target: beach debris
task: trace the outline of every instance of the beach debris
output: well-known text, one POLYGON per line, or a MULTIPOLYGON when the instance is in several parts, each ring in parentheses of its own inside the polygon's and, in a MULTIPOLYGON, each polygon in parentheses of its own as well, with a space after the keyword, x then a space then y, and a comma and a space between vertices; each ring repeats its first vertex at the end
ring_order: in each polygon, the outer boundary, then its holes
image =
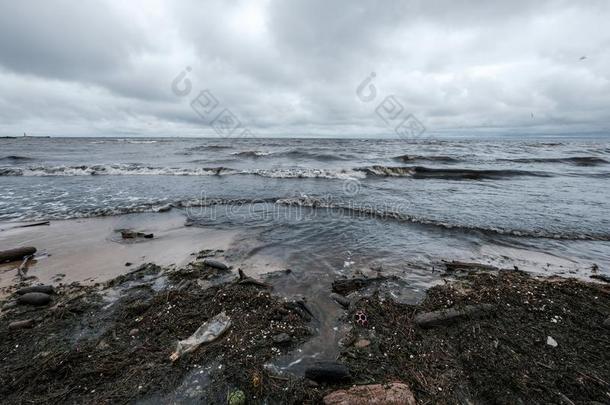
POLYGON ((55 290, 53 286, 49 285, 38 285, 34 286, 31 286, 18 289, 16 292, 17 295, 24 295, 24 294, 36 292, 37 293, 42 293, 52 295, 50 294, 55 294, 55 290))
POLYGON ((377 404, 400 405, 416 405, 416 400, 409 386, 400 382, 394 382, 389 384, 378 384, 354 386, 346 390, 337 390, 325 396, 323 400, 325 405, 354 405, 377 404))
POLYGON ((13 261, 22 260, 27 257, 32 256, 36 253, 37 249, 34 247, 20 247, 18 248, 10 249, 8 250, 0 251, 0 263, 11 262, 13 261))
POLYGON ((252 285, 268 289, 272 289, 272 286, 269 284, 255 280, 254 278, 245 275, 245 273, 240 269, 238 269, 239 278, 237 281, 238 284, 247 285, 252 285))
POLYGON ((351 301, 347 298, 337 293, 330 293, 330 298, 337 302, 340 305, 345 308, 349 308, 350 303, 351 301))
POLYGON ((320 361, 305 370, 305 377, 316 382, 324 382, 328 383, 339 382, 346 382, 351 380, 351 376, 348 368, 343 364, 331 361, 320 361))
POLYGON ((272 338, 272 341, 277 344, 286 344, 290 342, 292 340, 290 335, 286 333, 280 333, 276 335, 275 334, 272 338))
POLYGON ((496 271, 500 270, 497 267, 489 265, 478 263, 469 262, 453 261, 449 262, 443 261, 448 272, 461 271, 481 270, 496 271))
POLYGON ((22 295, 17 298, 17 303, 21 305, 28 305, 41 306, 49 304, 51 301, 51 296, 47 294, 39 292, 31 292, 22 295))
POLYGON ((122 230, 120 231, 122 239, 133 239, 136 237, 136 233, 134 231, 130 230, 122 230))
POLYGON ((308 322, 315 318, 314 314, 309 308, 306 303, 304 299, 296 299, 298 300, 288 302, 284 305, 288 308, 291 309, 297 313, 302 319, 308 322))
POLYGON ((229 270, 229 266, 219 261, 207 258, 203 260, 203 263, 207 265, 208 266, 221 270, 229 270))
POLYGON ((9 229, 25 228, 41 226, 50 225, 50 221, 42 221, 38 222, 34 222, 18 225, 14 226, 11 228, 9 229))
POLYGON ((245 405, 246 403, 246 396, 244 392, 242 390, 236 389, 229 393, 227 401, 228 405, 245 405))
POLYGON ((460 308, 451 308, 417 314, 414 319, 415 323, 421 327, 425 328, 439 326, 443 326, 459 320, 463 318, 474 318, 482 316, 494 309, 494 306, 490 304, 481 304, 477 305, 466 305, 460 308))
POLYGON ((25 319, 27 320, 23 320, 10 322, 8 326, 9 330, 23 329, 27 328, 31 328, 34 324, 34 320, 32 319, 25 319))
POLYGON ((364 288, 368 285, 373 282, 386 280, 386 277, 373 277, 371 278, 360 278, 344 279, 340 279, 333 281, 332 286, 332 291, 341 295, 346 296, 353 292, 364 288))
POLYGON ((547 336, 546 344, 552 347, 557 347, 558 345, 557 341, 553 338, 551 336, 547 336))
POLYGON ((154 238, 154 234, 153 233, 149 233, 139 232, 127 229, 120 230, 120 231, 122 239, 132 239, 141 238, 150 239, 154 238))
POLYGON ((590 275, 590 278, 602 281, 606 283, 610 283, 610 276, 602 274, 592 274, 594 275, 590 275))
POLYGON ((184 340, 178 341, 175 352, 170 357, 170 361, 175 361, 185 354, 196 350, 200 345, 214 341, 222 335, 231 325, 231 320, 224 311, 223 311, 202 324, 190 337, 184 340))
POLYGON ((27 277, 26 275, 28 270, 28 266, 31 259, 33 259, 34 255, 33 254, 24 257, 21 264, 20 265, 17 269, 17 274, 23 282, 24 281, 28 279, 34 278, 36 277, 27 277))
POLYGON ((368 319, 366 313, 362 310, 358 310, 354 315, 354 320, 356 324, 362 327, 367 327, 368 325, 368 319))

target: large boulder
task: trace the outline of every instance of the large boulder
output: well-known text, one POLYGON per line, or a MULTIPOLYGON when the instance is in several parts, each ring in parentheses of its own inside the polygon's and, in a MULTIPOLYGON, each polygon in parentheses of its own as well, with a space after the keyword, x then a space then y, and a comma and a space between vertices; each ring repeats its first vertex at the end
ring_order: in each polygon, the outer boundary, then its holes
POLYGON ((374 404, 393 405, 416 405, 416 400, 408 385, 399 382, 395 382, 386 385, 378 384, 355 386, 347 390, 338 390, 324 396, 324 405, 370 405, 374 404))

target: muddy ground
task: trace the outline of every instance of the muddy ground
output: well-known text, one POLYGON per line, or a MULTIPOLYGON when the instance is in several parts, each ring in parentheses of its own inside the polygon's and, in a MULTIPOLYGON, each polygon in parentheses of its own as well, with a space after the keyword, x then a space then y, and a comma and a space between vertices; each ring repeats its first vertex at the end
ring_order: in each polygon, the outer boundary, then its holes
POLYGON ((342 320, 353 327, 344 338, 339 362, 348 366, 352 380, 346 383, 313 382, 297 376, 279 375, 265 365, 282 354, 294 351, 315 333, 315 322, 304 303, 277 296, 264 285, 241 281, 233 271, 223 271, 199 264, 179 269, 147 265, 105 284, 85 287, 77 284, 60 286, 50 305, 41 307, 17 306, 3 310, 0 323, 0 403, 226 403, 229 393, 239 388, 249 403, 320 403, 328 392, 351 385, 401 381, 409 384, 419 403, 525 403, 589 404, 610 403, 610 334, 604 323, 610 313, 610 287, 564 279, 535 279, 517 271, 474 271, 454 277, 452 282, 432 288, 420 305, 399 304, 381 294, 353 301, 342 320), (174 362, 169 360, 178 340, 189 337, 201 324, 224 310, 233 323, 223 336, 174 362), (478 317, 469 316, 428 329, 415 324, 415 317, 422 312, 484 303, 493 307, 478 317), (33 319, 30 328, 9 329, 10 322, 33 319))

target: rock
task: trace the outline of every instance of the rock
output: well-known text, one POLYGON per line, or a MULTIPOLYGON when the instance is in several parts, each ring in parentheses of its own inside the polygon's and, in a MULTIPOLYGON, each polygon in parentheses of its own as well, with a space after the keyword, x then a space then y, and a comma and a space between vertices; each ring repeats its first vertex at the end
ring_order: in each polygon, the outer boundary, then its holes
POLYGON ((354 343, 354 346, 357 348, 364 348, 368 347, 371 343, 369 340, 365 339, 360 339, 354 343))
POLYGON ((351 292, 359 290, 367 286, 373 279, 357 278, 351 279, 341 279, 333 281, 332 286, 332 291, 341 295, 345 296, 351 293, 351 292))
POLYGON ((16 294, 21 295, 23 295, 29 293, 35 292, 47 294, 54 294, 55 292, 54 287, 49 285, 37 285, 39 286, 34 286, 26 287, 16 290, 16 294))
POLYGON ((346 382, 351 380, 351 376, 348 368, 344 365, 339 363, 327 361, 320 361, 322 362, 317 362, 312 366, 305 370, 305 377, 314 381, 319 382, 331 383, 336 382, 346 382))
POLYGON ((281 333, 272 337, 272 341, 277 344, 284 344, 288 343, 292 340, 290 335, 289 335, 286 333, 281 333))
POLYGON ((355 386, 347 390, 337 390, 325 396, 323 400, 325 405, 364 405, 368 404, 399 405, 416 405, 416 401, 413 394, 408 385, 399 382, 395 382, 386 385, 378 384, 355 386))
POLYGON ((25 257, 30 256, 36 253, 37 249, 34 247, 22 247, 18 248, 0 251, 0 263, 15 261, 24 259, 25 257))
POLYGON ((149 233, 149 234, 141 232, 137 232, 137 234, 135 234, 139 237, 142 237, 146 239, 150 239, 154 238, 154 234, 153 233, 149 233))
POLYGON ((133 265, 134 264, 130 262, 126 262, 125 265, 127 267, 129 267, 133 265))
POLYGON ((38 292, 31 292, 20 296, 17 299, 17 303, 23 305, 30 305, 41 306, 49 304, 51 301, 51 296, 47 294, 38 292))
POLYGON ((203 263, 210 267, 212 267, 221 270, 229 270, 229 266, 219 261, 211 259, 207 259, 207 258, 203 260, 203 263))
POLYGON ((415 316, 414 320, 417 325, 425 328, 446 325, 464 318, 473 318, 482 316, 494 309, 494 306, 490 304, 481 304, 479 305, 469 305, 459 308, 451 308, 440 310, 422 313, 415 316))
POLYGON ((610 316, 608 316, 603 323, 603 326, 606 328, 610 329, 610 316))
POLYGON ((172 205, 171 204, 167 204, 162 206, 161 206, 157 208, 157 212, 161 213, 170 211, 172 209, 172 205))
POLYGON ((347 298, 337 293, 332 293, 330 294, 330 298, 331 298, 343 307, 345 308, 349 308, 350 304, 350 300, 347 298))
POLYGON ((558 345, 557 341, 553 338, 551 336, 547 336, 546 344, 552 347, 557 347, 558 345))
POLYGON ((11 322, 8 326, 9 330, 21 329, 30 328, 34 325, 34 320, 32 319, 28 319, 24 320, 11 322))
POLYGON ((121 234, 122 239, 132 239, 136 237, 136 233, 134 231, 128 230, 123 230, 122 229, 121 234))

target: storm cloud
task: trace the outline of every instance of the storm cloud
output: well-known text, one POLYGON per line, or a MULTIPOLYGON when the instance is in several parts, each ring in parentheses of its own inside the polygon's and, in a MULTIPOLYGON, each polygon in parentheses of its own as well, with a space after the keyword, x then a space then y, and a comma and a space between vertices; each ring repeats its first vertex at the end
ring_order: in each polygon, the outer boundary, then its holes
POLYGON ((374 111, 386 96, 394 96, 406 113, 412 114, 433 134, 569 134, 608 133, 610 123, 610 3, 606 1, 423 1, 219 0, 197 1, 98 1, 54 0, 42 2, 0 0, 0 135, 22 134, 62 136, 216 136, 208 121, 191 108, 191 102, 205 90, 256 136, 397 136, 374 111), (376 97, 365 102, 355 91, 370 76, 376 97), (179 93, 171 86, 180 74, 179 93))

